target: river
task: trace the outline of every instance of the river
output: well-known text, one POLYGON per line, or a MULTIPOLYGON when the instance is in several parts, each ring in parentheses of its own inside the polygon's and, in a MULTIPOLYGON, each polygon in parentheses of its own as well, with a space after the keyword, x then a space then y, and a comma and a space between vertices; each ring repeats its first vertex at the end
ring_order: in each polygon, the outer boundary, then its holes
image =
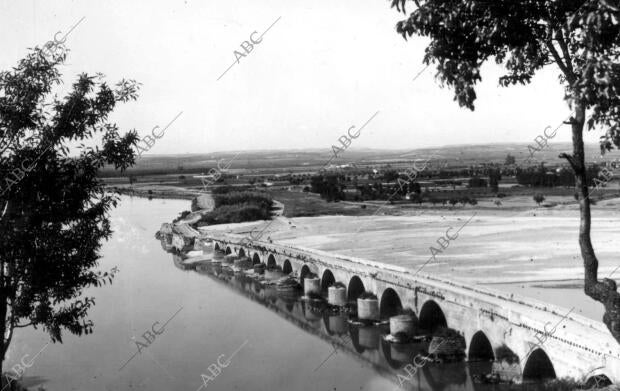
POLYGON ((26 370, 23 384, 34 389, 40 385, 50 391, 85 390, 298 390, 398 390, 400 379, 404 389, 429 390, 475 390, 499 387, 473 383, 472 376, 483 366, 487 372, 491 364, 429 364, 418 368, 412 377, 403 369, 416 350, 423 350, 423 346, 403 347, 391 346, 380 337, 384 331, 379 327, 360 330, 351 327, 342 315, 328 316, 315 313, 295 296, 283 296, 266 289, 247 277, 217 269, 181 270, 153 236, 163 222, 168 221, 190 207, 189 201, 167 200, 150 200, 123 196, 119 205, 111 214, 114 234, 102 249, 101 270, 107 270, 116 266, 120 270, 112 285, 91 289, 84 294, 94 296, 97 304, 90 313, 95 325, 93 334, 76 337, 65 332, 62 343, 48 344, 49 338, 42 330, 24 329, 17 330, 6 360, 5 371, 24 358, 32 365, 26 370))

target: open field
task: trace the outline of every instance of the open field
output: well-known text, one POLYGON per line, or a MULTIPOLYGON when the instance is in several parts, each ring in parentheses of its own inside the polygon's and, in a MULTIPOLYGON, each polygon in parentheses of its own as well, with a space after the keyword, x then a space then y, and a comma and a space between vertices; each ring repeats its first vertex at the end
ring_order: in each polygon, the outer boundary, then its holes
MULTIPOLYGON (((300 217, 288 219, 289 224, 272 224, 269 230, 272 240, 403 266, 416 270, 423 266, 422 272, 442 275, 472 283, 538 281, 582 279, 583 271, 577 240, 578 212, 575 206, 548 208, 537 208, 523 211, 470 208, 440 211, 432 210, 401 211, 402 215, 300 217), (453 226, 449 233, 452 237, 471 217, 471 220, 443 250, 436 239, 446 236, 446 230, 453 226), (430 246, 442 251, 429 261, 431 257, 430 246)), ((593 212, 593 242, 601 261, 600 274, 611 273, 620 263, 616 256, 617 248, 615 240, 620 234, 618 206, 620 199, 613 199, 598 205, 593 212)), ((235 225, 222 225, 211 229, 234 229, 235 225)), ((239 228, 241 232, 247 230, 245 223, 239 228)))

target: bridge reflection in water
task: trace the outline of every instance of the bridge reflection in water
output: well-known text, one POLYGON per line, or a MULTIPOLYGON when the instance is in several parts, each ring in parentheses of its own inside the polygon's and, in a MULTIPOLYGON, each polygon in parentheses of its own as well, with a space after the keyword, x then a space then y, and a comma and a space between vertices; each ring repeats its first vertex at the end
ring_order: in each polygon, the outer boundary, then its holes
MULTIPOLYGON (((389 333, 389 326, 385 323, 366 326, 352 321, 355 317, 349 313, 343 312, 336 313, 323 306, 313 304, 303 299, 301 290, 282 290, 268 283, 287 275, 280 266, 273 266, 262 274, 241 271, 226 264, 206 262, 191 264, 183 263, 183 256, 173 255, 175 265, 182 270, 191 270, 219 282, 223 285, 264 306, 308 333, 316 336, 331 344, 337 354, 344 353, 372 368, 379 374, 394 383, 394 390, 401 388, 407 390, 544 390, 542 383, 510 384, 491 384, 489 374, 500 374, 505 378, 513 375, 517 378, 521 375, 520 368, 508 350, 503 358, 497 359, 489 341, 482 332, 473 338, 468 357, 455 362, 442 362, 436 359, 417 366, 432 350, 429 339, 407 344, 390 343, 385 338, 389 333), (407 373, 406 368, 417 367, 412 376, 407 373)), ((420 314, 420 329, 436 330, 446 326, 446 321, 439 308, 429 305, 420 314)), ((306 368, 309 372, 315 370, 320 377, 320 365, 330 365, 329 361, 320 363, 326 357, 317 357, 317 368, 306 368)), ((401 303, 392 303, 395 312, 401 303)))

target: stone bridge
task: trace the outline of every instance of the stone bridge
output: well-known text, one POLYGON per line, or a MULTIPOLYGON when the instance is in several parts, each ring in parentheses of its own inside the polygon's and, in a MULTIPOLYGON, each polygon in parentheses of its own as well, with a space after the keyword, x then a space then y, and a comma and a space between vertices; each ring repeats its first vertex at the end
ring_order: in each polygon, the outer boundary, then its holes
POLYGON ((569 377, 580 381, 607 380, 615 384, 620 384, 620 347, 608 331, 604 324, 573 313, 568 309, 551 305, 543 302, 438 278, 401 267, 310 249, 260 241, 249 241, 243 236, 230 234, 218 235, 209 233, 201 236, 202 241, 212 241, 215 250, 250 258, 254 264, 262 263, 298 277, 302 283, 304 278, 313 274, 319 277, 324 290, 336 281, 346 285, 348 300, 353 301, 363 292, 372 292, 379 298, 381 318, 388 318, 407 308, 414 310, 420 328, 426 330, 447 326, 462 333, 466 342, 466 354, 469 359, 506 359, 509 355, 517 364, 522 380, 552 377, 569 377))

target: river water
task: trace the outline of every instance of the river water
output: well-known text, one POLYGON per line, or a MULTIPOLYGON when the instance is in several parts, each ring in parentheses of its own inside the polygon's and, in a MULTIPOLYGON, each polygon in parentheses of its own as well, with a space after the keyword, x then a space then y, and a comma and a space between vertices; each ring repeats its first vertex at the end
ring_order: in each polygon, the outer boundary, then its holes
POLYGON ((387 331, 383 327, 357 328, 348 323, 345 315, 329 315, 318 313, 295 295, 284 295, 265 287, 248 277, 218 268, 202 267, 197 270, 183 270, 153 236, 162 224, 190 207, 189 201, 140 199, 123 196, 118 208, 112 212, 114 235, 102 248, 101 270, 118 266, 119 272, 112 285, 92 289, 84 294, 95 297, 96 305, 90 312, 95 325, 93 334, 78 337, 65 333, 63 343, 48 344, 49 338, 42 330, 22 329, 17 331, 7 358, 5 371, 23 359, 32 365, 25 372, 23 384, 34 389, 40 385, 51 391, 90 390, 398 390, 400 383, 406 390, 459 390, 508 389, 508 386, 492 386, 473 382, 473 374, 490 371, 491 363, 425 364, 416 369, 412 377, 404 369, 416 352, 428 351, 428 342, 404 346, 389 345, 382 337, 387 331))

